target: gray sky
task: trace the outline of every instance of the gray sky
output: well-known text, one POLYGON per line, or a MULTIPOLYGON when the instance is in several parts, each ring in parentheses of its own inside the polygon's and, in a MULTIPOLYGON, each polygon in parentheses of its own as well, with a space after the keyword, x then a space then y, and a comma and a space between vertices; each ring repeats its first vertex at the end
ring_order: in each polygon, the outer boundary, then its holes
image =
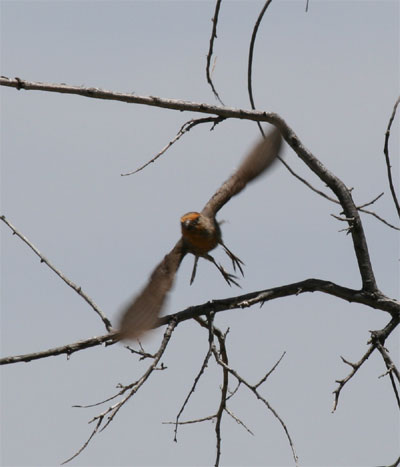
MULTIPOLYGON (((231 172, 259 135, 255 123, 227 120, 211 132, 207 126, 196 127, 154 164, 135 176, 121 178, 119 173, 137 168, 159 151, 194 114, 58 94, 1 88, 1 211, 51 261, 93 298, 115 324, 120 309, 145 283, 152 269, 179 237, 179 217, 189 210, 199 210, 231 172)), ((254 93, 257 109, 279 113, 311 151, 352 190, 356 204, 362 204, 385 192, 373 209, 388 221, 397 222, 389 193, 382 150, 387 123, 399 91, 399 3, 395 1, 357 2, 311 2, 305 14, 305 1, 273 1, 259 29, 254 58, 254 93)), ((370 330, 383 328, 390 318, 384 313, 316 293, 269 302, 261 308, 219 313, 215 324, 229 333, 230 364, 254 383, 286 352, 286 356, 261 392, 286 422, 303 466, 359 466, 392 464, 399 454, 399 420, 389 378, 377 378, 386 371, 380 357, 374 354, 342 392, 337 413, 331 414, 335 381, 349 374, 339 355, 357 362, 365 352, 370 330)), ((1 1, 1 75, 29 80, 87 86, 216 104, 204 75, 214 2, 44 2, 1 1)), ((200 260, 196 281, 189 287, 192 258, 185 258, 165 312, 170 313, 191 305, 315 277, 358 289, 360 281, 350 237, 338 232, 344 225, 330 216, 341 210, 313 193, 295 179, 279 164, 267 176, 253 184, 220 211, 226 245, 247 263, 241 290, 229 289, 212 265, 200 260)), ((114 394, 117 383, 131 384, 149 363, 139 362, 120 345, 77 352, 68 360, 63 356, 2 367, 2 408, 1 463, 6 466, 53 466, 72 455, 91 433, 90 419, 108 406, 86 409, 71 408, 75 404, 92 404, 114 394)), ((71 465, 88 466, 182 466, 213 465, 215 456, 214 426, 211 422, 180 427, 177 444, 173 442, 173 428, 160 422, 174 420, 207 351, 207 335, 196 323, 186 322, 176 329, 163 360, 168 370, 157 372, 111 423, 71 465)), ((2 224, 1 229, 1 356, 44 350, 105 333, 98 316, 2 224)), ((277 420, 243 388, 229 406, 251 428, 254 437, 226 416, 223 423, 221 466, 293 466, 289 445, 277 420)), ((249 109, 246 80, 248 48, 253 26, 263 1, 227 1, 222 3, 215 52, 214 82, 226 105, 249 109)), ((366 215, 363 220, 376 277, 382 292, 398 298, 398 233, 366 215)), ((182 418, 188 420, 216 412, 222 373, 211 363, 182 418)), ((283 156, 291 166, 321 190, 328 191, 286 145, 283 156)), ((393 174, 398 187, 399 136, 397 116, 391 140, 393 174)), ((394 359, 399 358, 398 331, 385 343, 394 359)), ((144 341, 148 350, 155 350, 163 333, 158 329, 144 341)), ((229 264, 222 251, 215 251, 216 260, 229 264)))

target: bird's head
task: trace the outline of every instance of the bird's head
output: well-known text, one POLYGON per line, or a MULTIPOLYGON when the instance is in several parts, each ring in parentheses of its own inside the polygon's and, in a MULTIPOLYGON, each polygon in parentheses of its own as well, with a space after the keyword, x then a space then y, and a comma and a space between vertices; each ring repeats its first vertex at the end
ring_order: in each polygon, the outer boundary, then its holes
POLYGON ((181 222, 181 226, 182 232, 195 230, 198 226, 200 219, 200 213, 196 212, 189 212, 182 216, 180 220, 181 222))

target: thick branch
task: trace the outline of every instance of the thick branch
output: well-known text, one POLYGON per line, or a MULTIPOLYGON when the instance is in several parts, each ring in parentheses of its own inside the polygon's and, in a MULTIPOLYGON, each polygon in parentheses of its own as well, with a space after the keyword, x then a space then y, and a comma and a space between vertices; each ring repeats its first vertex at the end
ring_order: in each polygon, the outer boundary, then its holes
POLYGON ((108 334, 102 336, 90 338, 90 339, 80 341, 63 346, 54 348, 39 352, 7 357, 0 359, 0 365, 13 364, 11 363, 27 362, 51 356, 57 356, 65 353, 68 356, 77 351, 85 349, 104 344, 108 345, 113 344, 118 341, 115 338, 114 334, 108 334))
POLYGON ((166 324, 172 317, 176 317, 178 323, 182 322, 197 316, 201 316, 211 312, 217 312, 240 308, 247 308, 257 303, 261 303, 283 297, 301 294, 307 292, 321 292, 338 297, 347 301, 361 304, 390 313, 395 321, 400 322, 400 304, 397 300, 389 298, 380 293, 371 293, 360 290, 356 290, 343 287, 332 282, 318 279, 306 279, 306 280, 286 285, 229 298, 218 300, 213 300, 201 305, 193 306, 176 314, 168 315, 160 319, 157 326, 166 324))
POLYGON ((349 220, 350 233, 351 233, 357 260, 362 280, 362 289, 369 292, 377 292, 378 290, 373 272, 368 250, 367 243, 358 210, 353 200, 350 192, 341 180, 332 173, 305 147, 292 129, 290 129, 284 121, 278 117, 279 120, 276 124, 281 131, 284 138, 291 147, 313 172, 317 174, 320 179, 325 182, 338 198, 343 209, 345 217, 349 220))
MULTIPOLYGON (((266 301, 307 292, 323 292, 351 302, 358 303, 387 312, 393 317, 390 322, 378 336, 383 340, 396 328, 400 321, 400 304, 397 300, 387 297, 381 293, 370 293, 365 291, 346 288, 331 282, 318 279, 307 279, 299 282, 229 298, 210 301, 201 305, 193 306, 175 314, 168 315, 159 319, 155 327, 163 326, 176 319, 177 324, 195 317, 204 316, 211 312, 218 312, 240 308, 246 308, 258 303, 264 304, 266 301)), ((14 363, 42 358, 63 353, 73 353, 68 349, 72 346, 74 351, 79 350, 101 344, 105 342, 111 344, 116 342, 116 333, 111 333, 106 335, 62 347, 41 352, 0 359, 0 364, 14 363)))
POLYGON ((43 91, 79 95, 85 97, 146 105, 175 110, 184 111, 188 111, 218 115, 225 118, 235 118, 267 122, 272 124, 276 123, 278 115, 272 112, 268 113, 266 112, 245 110, 227 107, 221 107, 181 100, 161 98, 154 96, 138 96, 132 93, 119 93, 96 88, 86 88, 78 86, 71 86, 63 84, 56 84, 26 81, 18 78, 13 78, 0 77, 0 85, 19 89, 43 91))

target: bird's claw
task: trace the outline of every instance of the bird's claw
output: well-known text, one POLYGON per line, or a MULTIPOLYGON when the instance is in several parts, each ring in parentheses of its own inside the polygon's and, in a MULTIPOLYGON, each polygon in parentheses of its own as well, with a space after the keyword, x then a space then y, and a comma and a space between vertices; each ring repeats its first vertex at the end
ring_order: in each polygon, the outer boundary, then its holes
POLYGON ((231 259, 234 271, 236 272, 236 267, 240 272, 243 277, 244 275, 242 265, 244 265, 244 262, 234 254, 222 243, 222 245, 226 253, 229 257, 231 259))
POLYGON ((234 279, 239 279, 233 274, 229 273, 220 265, 218 265, 218 268, 225 280, 228 284, 230 286, 233 284, 241 288, 240 284, 234 279))

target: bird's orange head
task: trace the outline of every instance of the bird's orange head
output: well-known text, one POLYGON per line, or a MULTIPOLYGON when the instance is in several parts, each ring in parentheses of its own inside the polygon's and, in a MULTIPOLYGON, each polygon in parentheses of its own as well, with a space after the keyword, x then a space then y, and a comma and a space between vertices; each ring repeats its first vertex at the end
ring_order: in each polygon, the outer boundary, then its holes
POLYGON ((200 213, 196 212, 189 212, 182 216, 180 220, 181 224, 182 232, 187 230, 188 231, 195 230, 198 225, 200 217, 200 213))
POLYGON ((181 217, 181 229, 183 238, 193 254, 198 254, 200 255, 209 251, 215 248, 219 242, 220 238, 220 231, 218 225, 211 219, 197 212, 189 212, 181 217))

